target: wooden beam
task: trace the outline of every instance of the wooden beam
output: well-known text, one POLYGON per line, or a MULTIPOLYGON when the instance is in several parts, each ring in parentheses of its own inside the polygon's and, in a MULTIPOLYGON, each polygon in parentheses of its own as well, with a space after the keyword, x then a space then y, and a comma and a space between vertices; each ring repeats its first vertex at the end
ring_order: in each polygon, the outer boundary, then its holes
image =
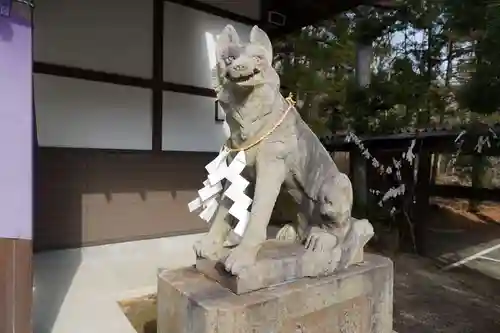
POLYGON ((366 5, 368 5, 377 8, 389 10, 396 9, 402 6, 401 5, 401 4, 394 0, 371 0, 373 1, 369 1, 366 5))
POLYGON ((439 197, 448 198, 474 199, 481 201, 493 201, 500 202, 500 188, 477 188, 475 189, 469 186, 449 185, 432 185, 429 190, 430 195, 439 197))

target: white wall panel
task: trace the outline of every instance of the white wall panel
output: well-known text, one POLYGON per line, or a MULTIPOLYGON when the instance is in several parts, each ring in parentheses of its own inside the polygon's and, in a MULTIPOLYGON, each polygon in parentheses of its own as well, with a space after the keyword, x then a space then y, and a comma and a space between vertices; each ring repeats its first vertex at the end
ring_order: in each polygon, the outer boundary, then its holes
POLYGON ((151 149, 152 139, 151 90, 146 89, 53 76, 40 74, 36 74, 34 81, 34 92, 38 142, 40 146, 53 147, 128 149, 151 149))
POLYGON ((226 24, 232 24, 238 32, 242 41, 248 41, 250 31, 252 27, 225 19, 209 14, 166 1, 164 9, 165 13, 164 46, 164 80, 177 83, 200 87, 211 88, 211 63, 213 59, 215 51, 213 42, 216 35, 220 33, 226 24))
POLYGON ((215 122, 215 98, 185 94, 173 92, 164 92, 163 97, 163 123, 162 150, 185 151, 195 151, 218 152, 225 140, 223 124, 215 122))
POLYGON ((216 7, 247 17, 251 19, 260 20, 261 0, 201 0, 199 2, 203 2, 215 7, 216 7))
POLYGON ((34 14, 34 59, 38 61, 114 73, 150 78, 152 74, 152 46, 153 34, 152 24, 153 0, 46 0, 37 2, 34 14))

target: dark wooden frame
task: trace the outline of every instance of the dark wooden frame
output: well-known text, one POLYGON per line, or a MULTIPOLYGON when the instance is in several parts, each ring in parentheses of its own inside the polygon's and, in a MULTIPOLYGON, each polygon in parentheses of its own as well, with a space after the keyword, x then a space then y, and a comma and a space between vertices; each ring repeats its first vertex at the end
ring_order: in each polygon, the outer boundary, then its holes
MULTIPOLYGON (((152 78, 150 79, 75 67, 35 61, 33 69, 34 73, 87 80, 96 82, 100 82, 151 89, 152 93, 152 152, 162 152, 162 143, 163 91, 169 91, 207 97, 216 97, 215 91, 211 88, 188 85, 165 81, 163 75, 164 19, 164 2, 167 1, 212 14, 220 17, 247 24, 257 24, 258 21, 194 0, 153 0, 153 41, 152 78)), ((214 122, 220 122, 219 118, 216 116, 214 122)))
MULTIPOLYGON (((206 231, 205 225, 194 224, 195 215, 179 224, 177 219, 166 227, 163 223, 156 228, 149 225, 148 234, 137 233, 137 228, 132 225, 123 232, 113 233, 106 223, 101 224, 102 237, 83 235, 77 231, 82 229, 81 223, 85 223, 78 215, 78 211, 82 209, 81 204, 76 202, 74 198, 93 193, 107 186, 105 194, 109 201, 114 189, 120 193, 127 190, 136 191, 138 186, 133 177, 141 177, 143 187, 161 194, 166 206, 171 205, 172 215, 184 214, 183 206, 176 206, 173 202, 179 189, 183 191, 196 191, 197 182, 204 170, 203 166, 212 158, 211 153, 162 151, 162 143, 163 91, 169 91, 212 98, 216 97, 214 90, 208 87, 199 87, 165 81, 163 76, 164 28, 164 3, 171 0, 153 0, 152 24, 153 36, 151 77, 147 78, 120 74, 43 62, 34 62, 34 73, 143 88, 151 91, 152 104, 151 108, 152 122, 151 149, 133 150, 127 149, 76 148, 39 147, 34 123, 34 144, 36 156, 35 194, 34 252, 55 249, 70 248, 176 235, 188 232, 199 232, 206 231), (63 179, 64 186, 52 187, 52 181, 45 180, 54 178, 63 179), (133 176, 126 176, 127 171, 132 164, 137 171, 133 176), (112 172, 109 165, 119 169, 124 165, 128 165, 123 172, 112 172), (58 228, 51 223, 55 220, 67 221, 58 228), (162 172, 157 174, 155 182, 151 178, 161 164, 162 172), (179 184, 178 180, 183 178, 188 180, 179 184)), ((182 1, 172 0, 172 2, 233 20, 255 23, 226 11, 195 1, 182 1)), ((146 202, 146 190, 140 193, 146 202)), ((124 223, 135 223, 128 220, 124 223)), ((155 220, 155 215, 149 221, 155 220)))
POLYGON ((216 123, 221 123, 225 121, 225 118, 220 116, 220 112, 224 112, 223 111, 221 108, 220 104, 218 100, 215 100, 214 105, 214 119, 216 123))
MULTIPOLYGON (((276 37, 297 28, 303 21, 295 22, 282 27, 276 26, 267 21, 268 12, 274 10, 269 6, 270 0, 261 0, 261 21, 256 20, 195 0, 153 0, 153 12, 152 23, 153 27, 152 78, 150 79, 68 66, 35 61, 33 69, 34 73, 87 80, 97 82, 102 82, 151 89, 152 93, 152 152, 162 152, 162 141, 163 91, 169 91, 207 97, 216 97, 214 90, 208 87, 202 87, 165 81, 163 76, 164 20, 164 2, 176 3, 180 5, 234 21, 250 25, 259 24, 265 29, 269 31, 271 37, 276 37)), ((339 8, 331 6, 332 11, 337 11, 347 6, 352 6, 362 2, 357 0, 354 5, 347 1, 339 8)), ((316 16, 307 16, 304 25, 317 20, 316 16)), ((216 122, 220 121, 218 117, 214 117, 216 122)))
MULTIPOLYGON (((259 21, 222 9, 200 1, 194 0, 163 0, 165 1, 178 4, 187 7, 208 13, 219 17, 228 19, 234 21, 250 25, 255 25, 260 23, 259 21)), ((261 0, 261 4, 263 1, 261 0)))

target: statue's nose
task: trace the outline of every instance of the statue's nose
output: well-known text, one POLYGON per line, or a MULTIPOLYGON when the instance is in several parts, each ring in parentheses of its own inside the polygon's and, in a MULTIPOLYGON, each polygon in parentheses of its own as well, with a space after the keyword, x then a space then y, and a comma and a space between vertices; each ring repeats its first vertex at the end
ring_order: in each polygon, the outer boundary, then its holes
POLYGON ((239 65, 235 65, 234 68, 235 70, 240 71, 245 70, 246 68, 246 66, 241 64, 237 64, 239 65))

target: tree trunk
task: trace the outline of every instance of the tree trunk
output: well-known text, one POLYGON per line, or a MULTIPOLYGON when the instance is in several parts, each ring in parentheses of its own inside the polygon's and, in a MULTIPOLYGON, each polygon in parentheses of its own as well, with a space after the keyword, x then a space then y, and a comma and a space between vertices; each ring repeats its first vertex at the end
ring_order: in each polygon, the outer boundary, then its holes
MULTIPOLYGON (((479 205, 481 200, 476 196, 480 189, 487 186, 487 179, 488 161, 487 157, 482 154, 476 154, 473 156, 472 167, 471 182, 472 190, 474 197, 469 200, 469 205, 468 210, 475 213, 479 211, 479 205)), ((476 55, 476 65, 480 64, 482 61, 481 53, 476 55)), ((475 50, 477 50, 480 43, 479 39, 475 45, 475 50)), ((473 120, 478 124, 479 119, 473 120)))
MULTIPOLYGON (((362 217, 366 216, 366 212, 368 201, 367 176, 367 161, 357 149, 355 152, 350 152, 350 157, 352 181, 353 185, 355 213, 357 216, 362 217)), ((358 86, 363 88, 369 86, 371 77, 370 65, 371 63, 373 50, 371 45, 364 45, 358 44, 356 51, 356 68, 355 73, 358 86)))
MULTIPOLYGON (((448 88, 449 86, 452 74, 453 48, 453 44, 452 40, 449 40, 448 43, 447 56, 447 60, 445 80, 445 87, 448 88)), ((441 169, 442 155, 434 153, 432 159, 431 182, 431 184, 435 184, 436 179, 438 176, 441 169)), ((444 118, 445 109, 441 109, 439 117, 439 124, 442 125, 444 118)))
MULTIPOLYGON (((414 222, 414 226, 416 241, 417 252, 422 255, 424 255, 426 250, 426 234, 428 226, 427 223, 428 219, 425 215, 429 208, 429 187, 432 167, 431 162, 431 154, 427 151, 419 151, 418 156, 418 161, 416 193, 416 217, 414 222)), ((432 26, 427 29, 427 67, 426 71, 428 87, 430 90, 432 83, 432 51, 431 53, 433 32, 432 26)), ((420 122, 419 125, 428 124, 430 123, 431 106, 429 97, 427 97, 427 105, 426 112, 419 118, 420 122)))

